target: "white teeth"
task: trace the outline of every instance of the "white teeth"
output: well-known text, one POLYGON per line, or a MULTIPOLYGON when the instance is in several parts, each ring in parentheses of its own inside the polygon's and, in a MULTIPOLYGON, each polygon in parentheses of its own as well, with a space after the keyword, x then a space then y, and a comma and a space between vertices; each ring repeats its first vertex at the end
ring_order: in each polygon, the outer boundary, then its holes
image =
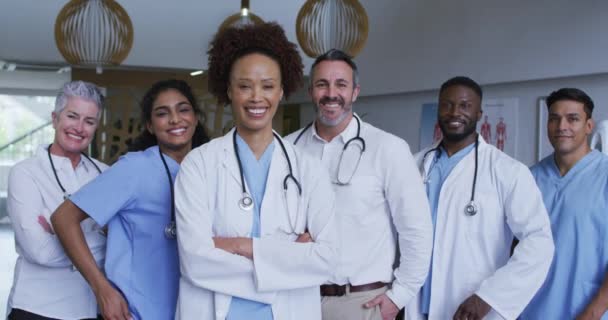
POLYGON ((249 112, 255 114, 261 114, 265 112, 266 110, 265 108, 261 108, 255 109, 250 108, 246 110, 249 112))
POLYGON ((72 134, 69 134, 69 132, 67 135, 72 138, 80 140, 82 140, 85 138, 83 137, 72 134))
POLYGON ((186 129, 184 128, 179 128, 175 129, 169 130, 170 133, 175 134, 179 134, 186 131, 186 129))
POLYGON ((331 108, 337 108, 341 106, 338 104, 325 104, 326 107, 331 108))

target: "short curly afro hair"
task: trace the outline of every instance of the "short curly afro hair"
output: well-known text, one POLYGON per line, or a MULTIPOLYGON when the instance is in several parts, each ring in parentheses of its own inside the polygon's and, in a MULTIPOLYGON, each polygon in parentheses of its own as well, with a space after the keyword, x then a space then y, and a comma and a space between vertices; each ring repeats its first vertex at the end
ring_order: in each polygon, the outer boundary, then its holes
POLYGON ((286 98, 301 86, 303 77, 303 67, 302 60, 297 50, 296 45, 288 40, 282 27, 276 23, 271 22, 258 25, 249 25, 229 28, 218 32, 211 41, 208 53, 208 82, 209 90, 217 99, 220 104, 231 103, 227 93, 232 66, 239 58, 252 53, 260 53, 276 61, 280 65, 282 88, 286 98))

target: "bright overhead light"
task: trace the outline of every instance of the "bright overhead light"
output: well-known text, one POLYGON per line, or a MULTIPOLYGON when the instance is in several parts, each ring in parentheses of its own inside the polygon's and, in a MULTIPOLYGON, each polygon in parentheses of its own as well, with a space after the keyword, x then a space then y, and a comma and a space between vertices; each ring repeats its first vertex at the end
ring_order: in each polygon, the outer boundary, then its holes
POLYGON ((9 71, 13 71, 17 68, 17 64, 15 63, 8 63, 6 67, 6 70, 9 71))
POLYGON ((202 70, 196 70, 198 71, 194 71, 189 74, 192 76, 197 76, 202 74, 205 72, 202 70))

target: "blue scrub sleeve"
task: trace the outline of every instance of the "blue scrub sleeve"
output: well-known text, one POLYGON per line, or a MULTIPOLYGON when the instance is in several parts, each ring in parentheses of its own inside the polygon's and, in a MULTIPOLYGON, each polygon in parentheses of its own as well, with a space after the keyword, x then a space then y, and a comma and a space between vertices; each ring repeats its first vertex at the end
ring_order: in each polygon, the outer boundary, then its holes
POLYGON ((100 225, 105 226, 110 219, 123 209, 127 209, 133 206, 135 201, 135 190, 137 190, 138 178, 137 162, 127 156, 121 158, 118 162, 82 188, 70 197, 70 200, 100 225))

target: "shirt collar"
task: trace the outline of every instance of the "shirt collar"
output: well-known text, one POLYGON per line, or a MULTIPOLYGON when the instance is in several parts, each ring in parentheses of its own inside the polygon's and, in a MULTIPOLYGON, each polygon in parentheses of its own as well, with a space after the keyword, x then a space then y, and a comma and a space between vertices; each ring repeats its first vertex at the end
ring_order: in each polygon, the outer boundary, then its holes
MULTIPOLYGON (((68 170, 68 168, 72 170, 78 169, 79 167, 83 167, 86 172, 88 172, 92 169, 97 170, 93 166, 93 164, 86 159, 86 157, 81 155, 79 162, 75 168, 73 168, 70 160, 66 157, 60 156, 53 154, 51 154, 52 159, 55 170, 59 171, 68 170)), ((44 161, 48 161, 48 149, 49 145, 41 145, 37 152, 38 157, 43 157, 44 161)))
MULTIPOLYGON (((357 131, 358 127, 356 118, 358 118, 362 128, 363 122, 357 114, 353 112, 353 116, 350 121, 348 125, 335 139, 340 138, 342 143, 345 143, 351 139, 357 136, 357 131)), ((311 128, 312 132, 312 136, 316 139, 325 143, 330 143, 323 139, 318 133, 316 129, 316 119, 311 128)))

